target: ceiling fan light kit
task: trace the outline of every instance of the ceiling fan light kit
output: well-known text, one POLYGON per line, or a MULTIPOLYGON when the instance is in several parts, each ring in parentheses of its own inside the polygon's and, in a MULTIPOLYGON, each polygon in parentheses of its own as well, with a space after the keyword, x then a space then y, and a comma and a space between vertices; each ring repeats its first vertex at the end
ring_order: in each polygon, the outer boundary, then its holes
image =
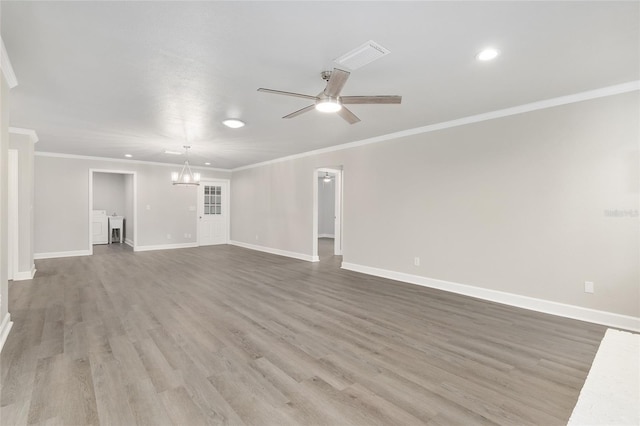
POLYGON ((322 99, 317 101, 315 105, 315 109, 321 112, 330 113, 339 111, 342 107, 342 106, 337 98, 328 98, 322 99))
POLYGON ((312 100, 315 103, 282 117, 287 119, 294 118, 304 113, 315 109, 322 112, 334 112, 350 124, 354 124, 361 121, 354 113, 344 106, 346 104, 401 104, 402 96, 392 95, 362 96, 341 96, 341 92, 349 77, 350 72, 335 67, 332 71, 322 71, 321 78, 327 82, 324 91, 315 96, 310 95, 264 88, 259 88, 258 91, 268 93, 296 97, 312 100))

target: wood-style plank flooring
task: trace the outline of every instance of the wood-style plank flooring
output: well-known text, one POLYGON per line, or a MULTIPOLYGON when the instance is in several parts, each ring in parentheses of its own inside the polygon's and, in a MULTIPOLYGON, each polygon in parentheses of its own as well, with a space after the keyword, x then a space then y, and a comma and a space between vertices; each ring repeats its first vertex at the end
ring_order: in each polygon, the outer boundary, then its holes
POLYGON ((1 354, 0 424, 135 425, 189 425, 212 424, 259 425, 433 425, 517 424, 554 425, 566 424, 606 328, 600 326, 551 316, 339 269, 340 258, 325 254, 331 250, 326 241, 321 244, 321 262, 316 264, 229 246, 133 253, 127 246, 96 247, 94 256, 37 261, 37 278, 10 284, 10 309, 14 326, 1 354))

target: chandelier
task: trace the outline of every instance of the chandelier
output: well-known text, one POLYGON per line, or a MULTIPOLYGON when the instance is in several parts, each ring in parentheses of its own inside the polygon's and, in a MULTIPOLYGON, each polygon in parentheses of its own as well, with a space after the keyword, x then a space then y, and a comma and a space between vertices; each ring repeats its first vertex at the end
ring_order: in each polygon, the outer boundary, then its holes
POLYGON ((200 183, 200 173, 193 173, 190 167, 188 160, 188 150, 191 146, 185 145, 185 162, 183 167, 180 173, 176 172, 172 172, 171 177, 172 183, 173 185, 192 186, 198 186, 200 183))

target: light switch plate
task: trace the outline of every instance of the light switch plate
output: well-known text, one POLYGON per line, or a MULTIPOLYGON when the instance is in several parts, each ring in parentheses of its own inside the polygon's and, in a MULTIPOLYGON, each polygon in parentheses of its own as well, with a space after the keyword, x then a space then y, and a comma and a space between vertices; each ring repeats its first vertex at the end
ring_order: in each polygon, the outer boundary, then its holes
POLYGON ((594 293, 594 284, 593 282, 585 281, 584 285, 584 289, 585 293, 594 293))

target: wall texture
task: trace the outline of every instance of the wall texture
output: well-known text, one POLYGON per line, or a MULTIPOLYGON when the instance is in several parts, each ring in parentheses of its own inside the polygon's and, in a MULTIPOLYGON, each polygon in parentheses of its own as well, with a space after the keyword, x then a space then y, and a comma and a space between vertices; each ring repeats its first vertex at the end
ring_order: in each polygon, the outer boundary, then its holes
POLYGON ((313 202, 312 185, 316 168, 331 165, 344 166, 344 262, 420 276, 630 316, 640 317, 639 220, 633 213, 638 211, 639 96, 638 91, 545 109, 379 143, 268 164, 232 173, 232 240, 311 255, 313 202), (595 294, 584 293, 584 281, 595 281, 595 294), (626 216, 611 215, 616 210, 630 213, 626 216), (413 266, 414 256, 421 259, 420 266, 413 266))
POLYGON ((106 210, 108 216, 116 213, 116 215, 125 216, 125 197, 126 193, 125 180, 126 175, 115 173, 106 173, 96 172, 93 176, 93 210, 106 210))
MULTIPOLYGON (((196 206, 196 188, 175 187, 170 182, 170 172, 174 169, 168 166, 137 163, 40 155, 36 152, 35 163, 35 253, 41 256, 52 253, 76 252, 89 250, 89 193, 88 186, 90 169, 136 172, 137 178, 137 200, 138 220, 136 242, 139 247, 159 246, 194 243, 197 241, 196 228, 196 212, 189 210, 190 206, 196 206), (184 233, 191 233, 192 239, 183 238, 184 233)), ((228 179, 230 174, 225 172, 199 170, 202 174, 202 178, 217 178, 228 179)))

